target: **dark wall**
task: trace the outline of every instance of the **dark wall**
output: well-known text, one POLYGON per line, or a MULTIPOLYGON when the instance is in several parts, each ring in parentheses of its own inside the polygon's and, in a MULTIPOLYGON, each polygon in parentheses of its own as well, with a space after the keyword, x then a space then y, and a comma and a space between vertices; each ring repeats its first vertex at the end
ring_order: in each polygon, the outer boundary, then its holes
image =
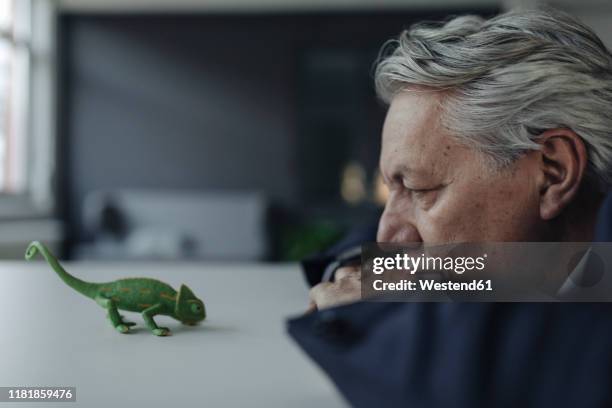
POLYGON ((304 202, 317 203, 337 200, 339 171, 343 164, 353 157, 374 168, 378 154, 378 137, 385 109, 377 103, 372 87, 371 67, 380 45, 413 22, 424 18, 437 20, 442 14, 389 13, 372 14, 276 15, 137 15, 123 16, 101 15, 65 15, 60 17, 60 152, 61 156, 60 191, 65 197, 61 210, 73 239, 81 239, 79 223, 82 201, 87 193, 95 189, 143 187, 207 190, 261 190, 280 206, 299 209, 304 202))

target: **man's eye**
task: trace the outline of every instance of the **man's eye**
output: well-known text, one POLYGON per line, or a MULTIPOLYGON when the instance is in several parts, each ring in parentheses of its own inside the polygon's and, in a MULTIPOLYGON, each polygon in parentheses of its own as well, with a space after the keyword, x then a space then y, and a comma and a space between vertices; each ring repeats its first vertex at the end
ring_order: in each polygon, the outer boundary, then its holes
POLYGON ((415 188, 411 186, 404 183, 404 188, 413 195, 419 196, 422 195, 432 192, 436 190, 436 188, 415 188))
POLYGON ((417 200, 428 201, 436 196, 435 195, 434 193, 439 189, 435 188, 430 188, 432 189, 415 189, 409 190, 412 197, 417 200))
POLYGON ((413 189, 410 191, 414 194, 419 195, 426 194, 426 193, 435 191, 435 189, 413 189))
POLYGON ((415 188, 415 186, 403 179, 402 179, 400 184, 406 192, 416 199, 424 199, 431 196, 431 194, 437 191, 440 187, 424 188, 415 188))

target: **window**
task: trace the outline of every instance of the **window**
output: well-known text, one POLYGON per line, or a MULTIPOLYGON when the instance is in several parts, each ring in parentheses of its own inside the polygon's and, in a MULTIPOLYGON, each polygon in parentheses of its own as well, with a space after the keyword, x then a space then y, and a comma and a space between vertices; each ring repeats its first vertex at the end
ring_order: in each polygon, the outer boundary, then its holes
POLYGON ((54 50, 56 9, 54 0, 0 0, 0 220, 36 217, 49 217, 54 207, 51 180, 54 172, 55 126, 55 78, 54 50))
POLYGON ((30 19, 31 13, 29 0, 0 0, 0 193, 9 194, 24 194, 27 187, 27 174, 28 110, 28 99, 29 91, 31 40, 30 19))

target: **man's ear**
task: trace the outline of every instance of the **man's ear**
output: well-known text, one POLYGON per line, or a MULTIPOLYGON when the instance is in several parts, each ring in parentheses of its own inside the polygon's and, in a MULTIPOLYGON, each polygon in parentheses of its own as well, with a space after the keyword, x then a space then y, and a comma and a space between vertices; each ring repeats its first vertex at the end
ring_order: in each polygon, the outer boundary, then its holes
POLYGON ((576 133, 569 129, 562 128, 547 130, 539 136, 538 142, 541 146, 540 154, 541 160, 540 207, 540 215, 542 219, 549 220, 558 216, 563 210, 575 197, 578 192, 582 182, 587 164, 587 154, 584 142, 576 133))

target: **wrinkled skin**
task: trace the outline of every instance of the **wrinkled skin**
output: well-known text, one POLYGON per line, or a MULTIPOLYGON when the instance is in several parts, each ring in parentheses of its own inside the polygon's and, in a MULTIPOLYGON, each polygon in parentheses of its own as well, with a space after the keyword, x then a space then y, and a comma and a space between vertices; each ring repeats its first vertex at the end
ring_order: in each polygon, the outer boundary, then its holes
MULTIPOLYGON (((547 241, 591 241, 595 217, 603 196, 584 183, 587 160, 584 142, 570 129, 550 129, 540 135, 541 150, 527 152, 506 169, 495 169, 482 153, 462 144, 441 125, 440 94, 421 89, 415 89, 398 94, 392 101, 383 127, 380 170, 390 194, 379 223, 377 242, 441 244, 455 242, 547 241)), ((335 283, 321 283, 311 290, 312 307, 322 308, 358 300, 360 296, 359 268, 342 268, 337 271, 335 283)))

